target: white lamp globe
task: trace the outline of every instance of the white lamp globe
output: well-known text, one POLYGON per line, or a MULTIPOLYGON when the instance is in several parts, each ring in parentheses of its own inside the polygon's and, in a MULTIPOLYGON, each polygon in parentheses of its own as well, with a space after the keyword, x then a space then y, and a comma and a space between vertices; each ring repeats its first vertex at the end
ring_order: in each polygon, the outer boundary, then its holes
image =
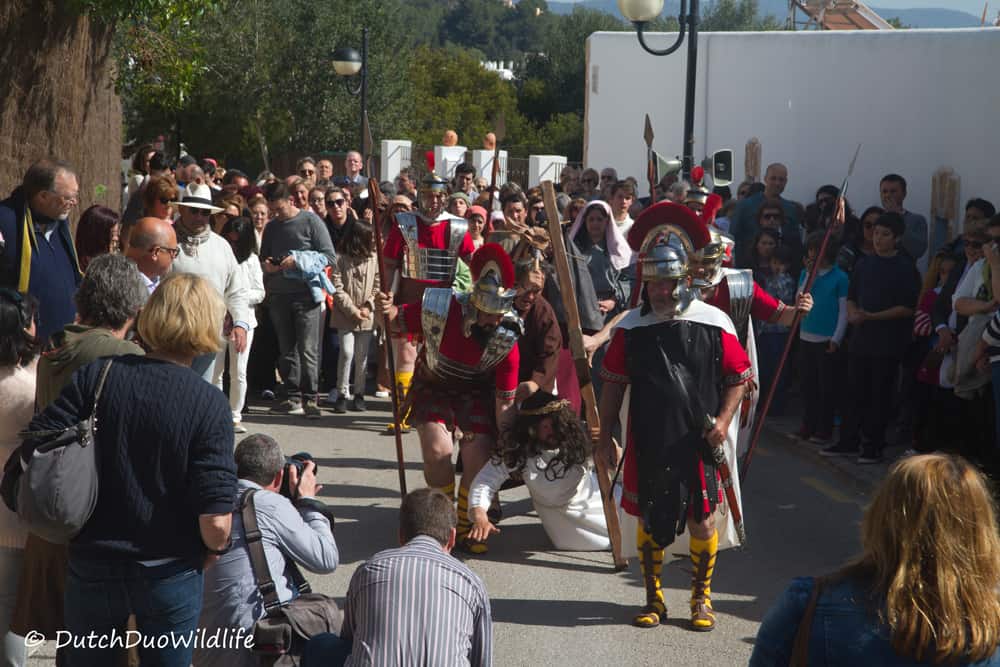
POLYGON ((623 16, 631 22, 647 22, 656 18, 661 14, 664 4, 664 0, 618 0, 618 6, 623 16))

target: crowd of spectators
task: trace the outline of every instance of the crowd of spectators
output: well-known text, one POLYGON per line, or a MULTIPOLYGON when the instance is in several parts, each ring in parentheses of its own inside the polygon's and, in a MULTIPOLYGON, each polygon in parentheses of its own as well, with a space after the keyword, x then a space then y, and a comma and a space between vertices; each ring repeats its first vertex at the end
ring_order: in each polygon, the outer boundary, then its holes
MULTIPOLYGON (((141 631, 152 634, 231 626, 251 628, 264 612, 235 499, 252 489, 269 568, 282 603, 297 595, 288 562, 322 574, 340 562, 330 517, 319 505, 314 464, 289 469, 276 441, 253 434, 232 448, 249 403, 265 403, 272 413, 320 419, 325 404, 335 413, 367 411, 366 393, 386 397, 389 380, 377 354, 386 343, 374 305, 380 289, 374 207, 394 213, 416 208, 416 175, 408 168, 380 187, 384 201, 370 201, 360 154, 349 152, 339 178, 328 159, 302 158, 287 179, 263 172, 255 181, 239 170, 185 156, 171 166, 162 154, 144 145, 123 190, 123 213, 94 205, 69 224, 81 195, 73 167, 50 159, 33 164, 0 211, 0 452, 14 455, 20 429, 63 429, 94 408, 104 437, 99 450, 100 494, 94 516, 68 548, 28 534, 7 509, 0 509, 0 617, 11 628, 1 647, 10 664, 25 664, 23 637, 33 631, 112 632, 132 614, 141 631), (94 387, 108 357, 114 359, 96 408, 94 387)), ((848 204, 838 227, 838 188, 824 184, 806 206, 784 197, 789 170, 773 163, 760 182, 716 189, 723 208, 710 224, 733 241, 732 261, 778 302, 794 303, 814 266, 813 306, 795 331, 779 320, 754 322, 760 392, 775 388, 774 412, 801 417, 795 436, 825 456, 850 456, 859 464, 883 463, 890 445, 901 456, 865 518, 863 556, 822 587, 850 612, 852 627, 878 626, 863 654, 988 659, 998 643, 996 520, 978 467, 995 476, 1000 457, 1000 238, 1000 217, 986 199, 970 199, 959 235, 942 247, 929 248, 927 220, 904 207, 908 186, 903 176, 888 173, 875 188, 879 202, 856 217, 848 204), (940 560, 976 570, 994 597, 970 584, 945 585, 908 551, 908 525, 932 554, 948 538, 946 522, 927 529, 904 511, 908 501, 944 516, 961 501, 923 493, 937 485, 960 489, 977 512, 975 527, 957 520, 953 529, 978 545, 976 553, 940 552, 940 560), (895 577, 916 570, 926 576, 928 607, 903 597, 895 577), (955 625, 945 595, 978 600, 977 615, 955 625), (888 618, 850 602, 866 586, 893 611, 888 618), (794 355, 780 378, 778 363, 791 335, 794 355), (954 632, 928 643, 927 624, 954 632), (899 526, 896 542, 876 533, 888 524, 899 526)), ((423 489, 408 495, 401 510, 400 548, 377 554, 351 580, 341 634, 317 638, 306 664, 403 664, 407 646, 424 646, 421 664, 489 663, 492 650, 489 601, 479 577, 447 555, 454 545, 456 517, 447 497, 423 489), (428 585, 430 603, 443 609, 462 603, 461 634, 415 622, 417 603, 393 583, 416 572, 428 585), (404 622, 412 636, 389 631, 404 622)), ((620 179, 615 170, 564 168, 556 201, 570 257, 586 347, 598 366, 612 325, 633 304, 636 259, 625 235, 646 204, 633 177, 620 179)), ((518 264, 516 308, 526 323, 518 401, 539 390, 560 392, 579 410, 564 310, 557 277, 547 263, 518 264)), ((549 224, 540 188, 506 184, 494 191, 464 162, 456 168, 447 211, 467 219, 473 250, 499 231, 530 238, 549 224)), ((797 581, 764 623, 754 661, 792 651, 789 631, 808 610, 813 581, 797 581)), ((656 195, 702 211, 704 184, 671 179, 658 184, 656 195)), ((194 665, 254 664, 255 656, 198 650, 194 665)), ((111 665, 111 653, 70 648, 60 657, 73 665, 111 665)), ((139 655, 148 664, 189 665, 191 648, 139 655)), ((845 639, 849 629, 812 634, 811 652, 845 639)), ((468 271, 460 265, 455 287, 468 286, 468 271)))

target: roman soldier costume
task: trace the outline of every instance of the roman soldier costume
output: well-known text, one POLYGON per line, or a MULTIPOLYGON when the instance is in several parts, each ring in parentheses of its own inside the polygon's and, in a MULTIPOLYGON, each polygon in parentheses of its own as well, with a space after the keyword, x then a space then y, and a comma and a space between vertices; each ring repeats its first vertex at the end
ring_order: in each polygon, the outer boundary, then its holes
MULTIPOLYGON (((453 216, 442 210, 438 211, 430 209, 424 199, 427 194, 447 193, 448 182, 432 173, 422 181, 420 195, 420 212, 397 212, 383 249, 390 274, 396 267, 400 268, 401 278, 395 300, 397 304, 419 303, 427 288, 451 288, 454 281, 459 257, 467 262, 476 249, 468 232, 468 223, 464 218, 453 216)), ((401 396, 405 396, 413 379, 413 369, 399 365, 395 380, 401 396)), ((411 344, 418 342, 411 334, 407 342, 411 344)), ((408 429, 404 411, 402 429, 408 429)))
POLYGON ((604 382, 628 385, 628 421, 624 430, 626 440, 622 500, 622 535, 635 523, 636 550, 629 555, 638 555, 645 583, 647 604, 633 620, 639 627, 653 627, 665 621, 666 613, 660 582, 665 547, 677 544, 689 518, 701 522, 714 513, 716 530, 708 540, 690 537, 688 550, 693 564, 691 616, 693 630, 712 630, 715 622, 710 599, 710 585, 718 549, 738 544, 741 519, 738 481, 727 474, 736 470, 736 419, 731 420, 725 444, 713 451, 703 435, 719 413, 726 392, 753 379, 750 364, 727 315, 699 300, 687 284, 688 256, 709 241, 708 230, 687 207, 664 201, 643 211, 628 234, 629 243, 638 253, 644 296, 649 282, 662 279, 677 280, 674 312, 657 314, 647 302, 629 311, 615 329, 601 371, 604 382))
MULTIPOLYGON (((695 250, 694 259, 705 269, 703 275, 693 276, 692 285, 700 289, 701 299, 729 315, 736 329, 738 338, 750 361, 754 376, 758 377, 758 363, 753 324, 753 320, 772 322, 778 319, 787 307, 762 289, 754 279, 752 270, 730 268, 725 265, 731 263, 732 245, 727 237, 717 232, 710 231, 710 239, 706 244, 695 250)), ((752 434, 752 417, 755 413, 760 392, 750 391, 746 396, 741 416, 741 426, 738 449, 740 456, 744 454, 749 445, 752 434)))
MULTIPOLYGON (((519 350, 516 342, 522 331, 522 321, 512 310, 515 280, 514 266, 501 246, 485 243, 474 255, 471 267, 474 284, 471 293, 456 293, 449 287, 431 287, 424 290, 421 302, 402 305, 397 320, 401 333, 421 336, 424 343, 417 361, 413 384, 405 402, 415 425, 430 422, 442 423, 452 433, 457 429, 466 437, 484 434, 496 437, 495 399, 513 400, 518 382, 519 350), (498 326, 489 331, 477 326, 478 311, 503 316, 498 326)), ((469 530, 467 502, 467 489, 460 489, 458 538, 464 538, 469 530)), ((455 493, 453 485, 445 493, 455 493)))

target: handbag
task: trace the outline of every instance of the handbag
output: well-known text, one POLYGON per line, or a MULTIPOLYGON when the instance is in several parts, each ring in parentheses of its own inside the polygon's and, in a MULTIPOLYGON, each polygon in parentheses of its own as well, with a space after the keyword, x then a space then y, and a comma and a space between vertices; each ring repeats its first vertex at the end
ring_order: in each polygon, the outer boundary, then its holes
POLYGON ((18 434, 23 444, 8 460, 5 466, 2 491, 4 501, 25 523, 31 532, 52 543, 67 544, 81 531, 93 513, 97 502, 99 484, 96 452, 97 410, 100 397, 112 363, 110 358, 104 365, 96 388, 93 405, 89 416, 64 429, 28 431, 18 434))
POLYGON ((310 586, 292 559, 287 561, 287 568, 299 595, 283 604, 279 601, 275 584, 270 574, 256 517, 253 497, 257 489, 248 489, 242 496, 240 504, 244 532, 255 582, 262 597, 265 615, 253 627, 253 651, 259 658, 261 666, 274 667, 294 667, 298 665, 306 642, 313 636, 323 633, 339 633, 342 621, 341 612, 332 598, 312 591, 310 586))

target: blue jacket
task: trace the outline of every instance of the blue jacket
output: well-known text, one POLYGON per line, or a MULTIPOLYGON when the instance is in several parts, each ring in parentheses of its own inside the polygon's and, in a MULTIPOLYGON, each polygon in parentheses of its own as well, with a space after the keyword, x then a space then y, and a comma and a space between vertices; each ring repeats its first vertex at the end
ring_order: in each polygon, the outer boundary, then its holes
MULTIPOLYGON (((867 591, 856 581, 845 579, 824 586, 817 603, 808 645, 808 666, 813 667, 860 667, 864 665, 877 665, 881 667, 911 667, 934 664, 930 662, 919 662, 899 656, 891 647, 889 628, 878 619, 877 610, 870 605, 867 591)), ((815 582, 813 577, 800 577, 795 579, 767 613, 759 629, 749 667, 784 667, 789 664, 794 640, 815 582)), ((975 663, 961 662, 955 666, 1000 667, 1000 648, 989 660, 975 663)))
POLYGON ((82 279, 69 222, 58 219, 49 240, 36 233, 34 224, 29 224, 23 190, 19 186, 6 201, 0 202, 0 287, 6 287, 34 295, 39 300, 38 321, 38 336, 43 340, 73 321, 76 314, 73 296, 82 279))

